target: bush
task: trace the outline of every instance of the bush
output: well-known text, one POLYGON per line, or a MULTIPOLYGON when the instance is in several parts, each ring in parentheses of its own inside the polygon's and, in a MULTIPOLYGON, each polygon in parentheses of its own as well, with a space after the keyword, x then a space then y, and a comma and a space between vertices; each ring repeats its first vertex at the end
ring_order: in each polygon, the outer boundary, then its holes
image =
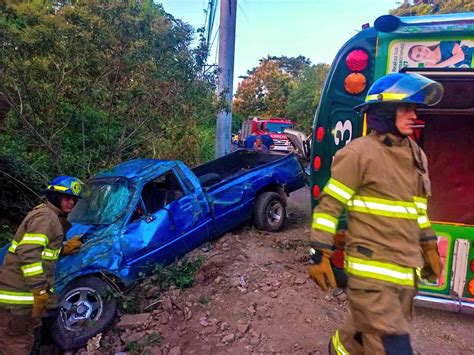
POLYGON ((196 272, 200 269, 204 261, 203 257, 198 257, 191 261, 186 258, 178 262, 166 267, 157 264, 154 268, 151 276, 147 278, 150 282, 164 289, 174 286, 181 288, 187 288, 193 286, 196 272))
POLYGON ((12 240, 14 232, 13 228, 7 225, 1 225, 0 228, 0 247, 2 247, 7 244, 12 240))
POLYGON ((0 156, 0 245, 4 244, 7 240, 10 240, 14 232, 25 216, 33 207, 41 202, 39 192, 44 178, 35 172, 32 168, 18 159, 12 157, 0 156))

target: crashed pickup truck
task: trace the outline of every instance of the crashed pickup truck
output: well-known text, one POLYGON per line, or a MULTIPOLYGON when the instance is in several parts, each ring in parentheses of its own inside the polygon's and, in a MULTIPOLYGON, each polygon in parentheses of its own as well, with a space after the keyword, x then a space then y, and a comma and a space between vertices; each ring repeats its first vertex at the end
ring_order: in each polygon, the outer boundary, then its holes
POLYGON ((117 302, 114 297, 105 297, 103 291, 110 287, 110 280, 121 287, 126 288, 148 271, 157 263, 165 265, 175 260, 201 244, 227 232, 251 218, 257 228, 269 231, 278 231, 286 219, 286 197, 292 192, 304 186, 306 182, 302 168, 293 154, 285 155, 263 154, 253 151, 240 150, 191 169, 182 162, 146 159, 129 161, 93 177, 85 187, 83 196, 69 217, 73 225, 67 235, 67 239, 79 235, 84 244, 78 254, 61 258, 57 263, 55 292, 59 292, 60 314, 51 329, 51 336, 62 349, 77 349, 84 346, 89 338, 102 331, 111 324, 116 313, 117 302))

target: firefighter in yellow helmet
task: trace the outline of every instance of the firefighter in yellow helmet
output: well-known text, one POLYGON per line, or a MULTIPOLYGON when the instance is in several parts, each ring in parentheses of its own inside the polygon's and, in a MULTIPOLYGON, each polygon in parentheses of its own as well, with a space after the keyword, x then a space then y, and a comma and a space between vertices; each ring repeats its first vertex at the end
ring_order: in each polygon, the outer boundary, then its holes
POLYGON ((379 78, 370 88, 365 102, 356 108, 366 112, 370 134, 355 140, 336 153, 331 170, 331 175, 313 215, 311 242, 311 263, 308 267, 309 276, 326 292, 329 287, 336 287, 336 282, 330 263, 340 213, 345 209, 347 225, 345 252, 345 271, 348 276, 347 291, 350 309, 350 315, 345 325, 332 336, 329 346, 330 354, 412 354, 408 329, 413 299, 417 292, 417 268, 424 266, 421 273, 423 277, 433 280, 440 277, 442 266, 437 249, 437 238, 430 224, 427 214, 427 201, 430 191, 426 156, 420 147, 409 137, 413 132, 416 117, 415 107, 430 106, 439 102, 443 94, 442 85, 418 74, 395 73, 379 78))
POLYGON ((64 235, 70 225, 66 218, 80 196, 82 185, 79 179, 67 176, 60 176, 52 181, 45 191, 47 202, 36 207, 25 217, 17 231, 5 257, 0 274, 0 353, 6 355, 12 354, 19 355, 23 354, 29 355, 33 346, 35 329, 41 325, 41 319, 46 309, 53 302, 51 298, 54 282, 55 264, 60 254, 64 255, 76 253, 82 242, 76 237, 63 244, 64 235))

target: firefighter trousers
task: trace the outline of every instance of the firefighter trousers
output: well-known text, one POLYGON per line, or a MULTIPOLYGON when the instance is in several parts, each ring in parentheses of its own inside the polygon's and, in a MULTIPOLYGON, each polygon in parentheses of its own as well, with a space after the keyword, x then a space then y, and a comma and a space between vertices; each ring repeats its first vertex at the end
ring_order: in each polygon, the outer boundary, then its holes
POLYGON ((30 355, 34 342, 35 337, 34 336, 35 328, 41 326, 41 321, 31 318, 31 307, 19 309, 11 309, 0 307, 0 355, 30 355))
POLYGON ((349 277, 347 292, 350 310, 350 315, 343 328, 337 330, 330 342, 330 354, 388 354, 407 355, 412 353, 409 337, 409 330, 408 321, 412 319, 413 299, 417 292, 416 287, 410 288, 395 285, 377 283, 369 279, 362 279, 349 277))

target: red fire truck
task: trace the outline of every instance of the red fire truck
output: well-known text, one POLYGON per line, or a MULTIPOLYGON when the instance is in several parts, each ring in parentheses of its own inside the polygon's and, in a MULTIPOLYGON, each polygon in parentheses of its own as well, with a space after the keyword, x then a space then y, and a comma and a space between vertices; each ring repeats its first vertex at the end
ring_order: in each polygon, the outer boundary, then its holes
POLYGON ((290 120, 282 118, 273 118, 265 119, 258 117, 253 117, 243 122, 239 139, 242 145, 246 138, 253 133, 260 135, 265 134, 265 129, 269 129, 272 138, 274 142, 274 149, 272 150, 287 152, 291 150, 292 148, 291 144, 283 130, 289 128, 293 128, 293 122, 290 120))

